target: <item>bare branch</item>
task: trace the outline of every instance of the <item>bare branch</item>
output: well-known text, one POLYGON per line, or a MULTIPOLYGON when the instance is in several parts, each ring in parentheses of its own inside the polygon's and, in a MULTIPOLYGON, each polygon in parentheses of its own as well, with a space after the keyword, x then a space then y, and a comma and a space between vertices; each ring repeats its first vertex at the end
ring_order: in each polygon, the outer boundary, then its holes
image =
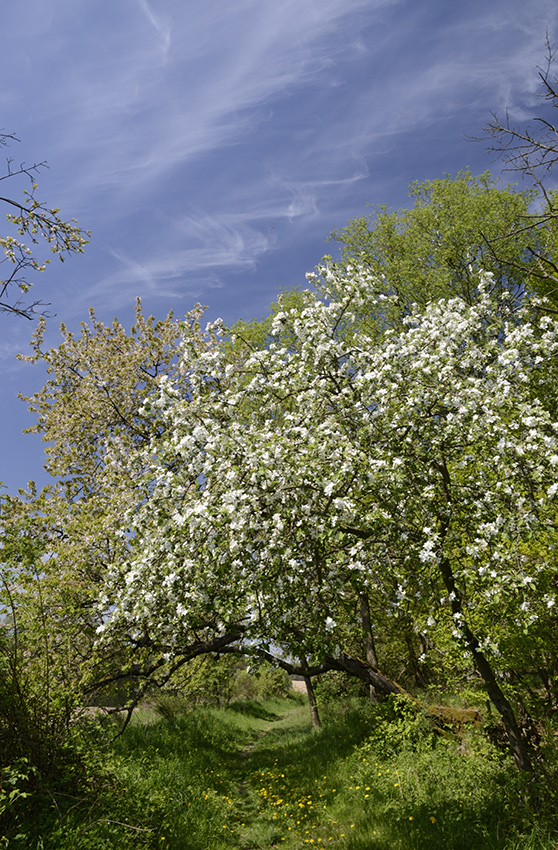
MULTIPOLYGON (((500 120, 496 114, 492 113, 492 121, 483 129, 495 141, 487 148, 503 160, 506 170, 516 171, 531 177, 541 189, 543 176, 551 173, 558 159, 558 130, 555 124, 543 116, 533 118, 534 129, 528 125, 524 128, 518 128, 511 123, 507 112, 504 122, 500 120)), ((558 109, 558 79, 551 79, 552 67, 557 50, 552 48, 547 34, 546 45, 546 67, 538 69, 543 91, 539 96, 553 107, 558 109)))
MULTIPOLYGON (((23 189, 24 196, 21 202, 9 197, 0 196, 0 204, 5 204, 15 211, 7 214, 7 221, 15 227, 15 235, 0 236, 0 246, 5 256, 0 261, 0 265, 6 264, 12 269, 0 282, 0 312, 7 312, 29 319, 37 315, 48 316, 47 311, 36 309, 45 306, 39 301, 26 304, 20 294, 27 293, 33 284, 28 278, 29 271, 39 272, 44 270, 50 259, 39 259, 36 255, 34 246, 44 242, 62 261, 70 253, 81 253, 88 240, 89 233, 80 229, 74 220, 65 221, 59 217, 57 208, 50 208, 36 198, 35 193, 38 185, 34 182, 38 171, 49 166, 44 162, 37 162, 30 166, 22 163, 16 168, 12 168, 13 158, 6 158, 6 172, 0 176, 0 181, 27 177, 32 185, 30 190, 23 189)), ((19 141, 15 134, 0 132, 0 146, 7 146, 12 142, 19 141)))

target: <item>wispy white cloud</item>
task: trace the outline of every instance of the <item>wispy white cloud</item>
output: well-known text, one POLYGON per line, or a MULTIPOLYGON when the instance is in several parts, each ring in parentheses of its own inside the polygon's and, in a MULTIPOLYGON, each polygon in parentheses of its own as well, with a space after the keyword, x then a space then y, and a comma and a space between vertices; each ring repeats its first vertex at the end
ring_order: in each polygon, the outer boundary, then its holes
MULTIPOLYGON (((48 158, 64 168, 54 195, 91 227, 115 265, 82 285, 82 300, 100 295, 121 300, 123 291, 157 291, 164 297, 224 279, 228 271, 254 271, 260 259, 278 245, 277 222, 294 224, 301 230, 321 227, 325 236, 335 204, 344 211, 360 185, 386 178, 387 163, 396 171, 399 140, 415 135, 414 157, 422 156, 421 138, 450 118, 458 134, 465 132, 472 109, 510 108, 518 116, 532 95, 537 73, 527 73, 541 59, 545 27, 558 20, 557 10, 546 0, 534 0, 541 20, 519 0, 492 4, 472 0, 467 11, 432 0, 417 5, 409 0, 292 0, 271 4, 255 0, 182 2, 178 0, 133 0, 121 5, 105 0, 87 7, 67 0, 55 0, 39 12, 34 44, 28 58, 35 75, 44 67, 54 82, 32 101, 40 126, 44 126, 48 158)), ((40 0, 25 0, 34 9, 40 0)))
POLYGON ((140 290, 161 297, 174 296, 184 298, 197 297, 206 285, 220 286, 227 274, 255 270, 259 259, 265 254, 278 248, 277 228, 303 220, 308 227, 308 221, 319 215, 318 202, 324 192, 338 190, 342 185, 347 188, 367 175, 366 162, 354 160, 349 174, 344 177, 337 175, 322 179, 294 180, 271 171, 261 183, 246 185, 235 190, 230 187, 220 198, 221 211, 209 212, 200 208, 192 208, 181 214, 172 217, 159 208, 157 212, 159 235, 156 244, 151 241, 133 255, 114 249, 109 251, 118 263, 118 269, 96 281, 82 296, 81 302, 95 302, 102 296, 118 292, 118 303, 128 303, 140 290))
POLYGON ((139 292, 160 298, 164 297, 197 298, 210 281, 213 287, 221 285, 220 275, 253 269, 257 258, 269 249, 271 238, 243 220, 243 216, 209 215, 192 211, 173 226, 168 235, 159 245, 139 254, 111 249, 110 252, 117 262, 117 267, 112 273, 97 281, 83 293, 80 299, 82 303, 95 303, 109 294, 114 305, 128 304, 139 292))
POLYGON ((15 358, 26 346, 27 340, 20 337, 20 341, 18 342, 13 341, 0 343, 0 361, 3 362, 3 370, 4 372, 12 366, 15 367, 15 358))
POLYGON ((237 143, 257 125, 258 116, 250 113, 255 107, 321 79, 328 70, 336 53, 347 49, 347 40, 336 31, 363 9, 369 15, 386 4, 385 0, 355 0, 297 3, 292 0, 279 4, 263 4, 254 2, 193 4, 167 3, 163 7, 137 0, 137 8, 150 26, 146 30, 139 20, 120 19, 113 6, 105 26, 114 32, 103 44, 103 33, 93 31, 85 50, 77 54, 83 44, 69 45, 70 31, 64 47, 74 58, 74 72, 59 80, 60 88, 50 93, 44 107, 56 109, 64 129, 57 141, 58 150, 65 148, 71 157, 85 149, 90 153, 89 168, 79 176, 75 191, 87 193, 103 187, 134 195, 181 165, 222 146, 237 143), (158 61, 162 44, 166 62, 158 61))
MULTIPOLYGON (((227 304, 235 316, 250 314, 272 300, 279 285, 299 282, 324 250, 327 232, 366 210, 366 202, 405 203, 407 180, 436 176, 471 164, 478 172, 487 166, 480 146, 467 146, 464 134, 477 135, 493 109, 520 122, 538 111, 536 65, 544 61, 545 30, 558 41, 558 9, 555 0, 468 0, 464 4, 435 0, 234 0, 95 0, 94 4, 69 0, 19 0, 3 8, 0 46, 4 60, 0 126, 17 131, 24 143, 12 151, 18 161, 48 158, 52 169, 40 177, 40 193, 94 231, 85 256, 50 268, 37 282, 33 294, 53 302, 53 310, 68 321, 81 320, 92 303, 106 319, 116 313, 127 324, 136 294, 152 303, 149 309, 188 308, 194 299, 227 304)), ((25 351, 29 328, 4 321, 0 357, 4 376, 15 367, 14 352, 25 351)), ((57 344, 55 319, 47 334, 57 344)))
POLYGON ((172 24, 170 16, 155 12, 150 4, 145 0, 137 0, 140 9, 145 15, 147 19, 154 29, 158 39, 163 57, 166 61, 171 45, 171 38, 172 24))

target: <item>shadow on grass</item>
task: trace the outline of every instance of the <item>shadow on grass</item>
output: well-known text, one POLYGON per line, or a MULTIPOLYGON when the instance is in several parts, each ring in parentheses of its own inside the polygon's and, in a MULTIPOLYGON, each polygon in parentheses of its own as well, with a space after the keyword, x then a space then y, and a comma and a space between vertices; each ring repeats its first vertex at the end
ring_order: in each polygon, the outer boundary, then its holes
POLYGON ((226 711, 232 712, 252 717, 263 720, 272 721, 276 721, 281 719, 281 715, 269 711, 260 704, 252 701, 237 701, 227 706, 226 711))
MULTIPOLYGON (((326 842, 332 837, 342 839, 346 850, 516 850, 522 845, 513 843, 520 813, 512 808, 502 765, 471 755, 462 759, 448 747, 441 745, 432 750, 403 752, 386 759, 380 743, 377 752, 359 747, 370 735, 373 717, 367 708, 356 711, 348 709, 325 718, 324 729, 318 734, 300 723, 272 727, 250 753, 251 774, 247 780, 258 795, 259 807, 252 816, 256 826, 283 830, 280 838, 290 849, 298 839, 297 849, 305 843, 326 842), (295 801, 305 816, 290 813, 284 800, 295 801), (267 800, 271 800, 266 812, 262 807, 267 800)), ((550 850, 553 844, 532 842, 526 833, 522 850, 550 850)))
POLYGON ((233 760, 241 733, 221 721, 211 712, 201 711, 191 715, 179 717, 172 723, 162 719, 149 725, 129 727, 123 737, 115 741, 114 750, 121 755, 134 758, 140 753, 145 757, 153 760, 180 759, 187 763, 199 762, 195 767, 204 770, 208 756, 225 763, 233 760))
POLYGON ((295 727, 288 726, 270 729, 251 757, 251 761, 255 770, 261 770, 277 764, 287 769, 291 766, 296 766, 296 773, 301 781, 312 782, 317 775, 321 775, 332 763, 346 759, 357 744, 364 740, 369 732, 369 721, 361 712, 348 711, 343 715, 327 720, 322 731, 316 732, 311 729, 310 720, 302 726, 298 722, 295 727))

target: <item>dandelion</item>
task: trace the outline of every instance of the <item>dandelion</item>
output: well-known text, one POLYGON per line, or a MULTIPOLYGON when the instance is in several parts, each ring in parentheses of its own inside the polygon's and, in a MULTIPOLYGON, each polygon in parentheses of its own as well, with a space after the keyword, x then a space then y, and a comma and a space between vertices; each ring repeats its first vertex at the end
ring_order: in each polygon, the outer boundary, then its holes
POLYGON ((413 816, 409 816, 409 820, 411 821, 413 820, 413 816))
POLYGON ((430 820, 432 824, 436 823, 436 818, 432 816, 431 815, 430 820))

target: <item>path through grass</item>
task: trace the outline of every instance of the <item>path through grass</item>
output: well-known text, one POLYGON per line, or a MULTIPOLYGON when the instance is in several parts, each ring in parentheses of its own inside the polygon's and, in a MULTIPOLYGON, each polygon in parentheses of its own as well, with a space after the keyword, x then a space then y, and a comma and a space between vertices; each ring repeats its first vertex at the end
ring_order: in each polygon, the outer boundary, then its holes
POLYGON ((322 733, 312 731, 306 705, 285 710, 281 718, 269 723, 239 756, 236 796, 231 798, 230 846, 242 850, 283 847, 287 850, 299 850, 304 847, 341 847, 347 850, 510 850, 558 850, 558 838, 519 804, 515 770, 508 759, 488 746, 480 735, 459 741, 433 738, 417 721, 407 718, 398 725, 395 718, 389 718, 389 735, 382 725, 382 708, 375 713, 365 708, 337 707, 326 720, 322 733))
POLYGON ((550 822, 530 818, 519 803, 514 770, 508 759, 489 747, 479 735, 460 741, 433 740, 413 717, 387 716, 388 708, 336 706, 326 716, 322 733, 312 731, 307 706, 295 700, 277 700, 264 703, 235 704, 226 709, 201 709, 189 714, 149 723, 137 722, 112 747, 105 761, 105 779, 84 800, 54 801, 51 822, 37 823, 37 835, 27 834, 21 846, 28 850, 161 850, 252 850, 332 847, 350 850, 558 850, 558 834, 550 838, 550 822))
POLYGON ((258 738, 240 754, 238 800, 236 805, 238 845, 239 850, 281 846, 288 849, 308 845, 346 846, 346 830, 353 828, 335 817, 335 781, 328 781, 328 770, 340 755, 340 750, 349 753, 355 743, 350 733, 342 746, 338 736, 335 741, 327 729, 321 733, 314 732, 310 724, 307 705, 299 705, 285 712, 282 717, 269 725, 258 738))

